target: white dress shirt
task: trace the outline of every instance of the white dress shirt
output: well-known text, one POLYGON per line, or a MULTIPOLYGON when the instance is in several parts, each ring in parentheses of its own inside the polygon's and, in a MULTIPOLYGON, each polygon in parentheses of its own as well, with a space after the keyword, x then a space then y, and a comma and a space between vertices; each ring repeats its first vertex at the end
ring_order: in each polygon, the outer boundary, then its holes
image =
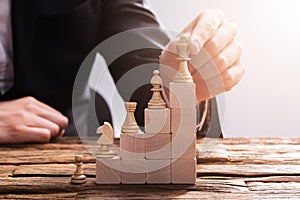
POLYGON ((0 0, 0 94, 2 95, 7 91, 13 86, 14 75, 13 70, 13 51, 12 40, 11 19, 11 1, 9 0, 0 0))

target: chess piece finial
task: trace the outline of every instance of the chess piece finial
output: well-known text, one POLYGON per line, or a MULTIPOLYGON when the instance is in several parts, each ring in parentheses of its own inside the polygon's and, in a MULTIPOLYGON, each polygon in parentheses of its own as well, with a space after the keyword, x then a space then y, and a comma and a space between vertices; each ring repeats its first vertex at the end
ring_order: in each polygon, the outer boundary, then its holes
POLYGON ((82 160, 83 160, 83 156, 81 155, 76 155, 75 157, 75 161, 76 169, 74 173, 71 178, 71 183, 76 184, 81 184, 86 183, 86 177, 83 173, 81 166, 83 165, 82 160))
POLYGON ((192 59, 189 58, 189 51, 188 38, 185 36, 181 36, 177 44, 177 50, 179 55, 180 56, 176 59, 179 60, 179 68, 177 73, 174 78, 174 82, 193 82, 193 79, 188 69, 188 61, 192 59))
POLYGON ((121 128, 121 132, 124 133, 137 133, 139 132, 139 128, 136 122, 136 120, 134 114, 134 113, 136 109, 137 103, 135 102, 125 102, 125 107, 127 112, 125 120, 122 127, 121 128))
POLYGON ((96 143, 100 145, 100 149, 96 152, 97 157, 104 158, 110 158, 114 157, 115 152, 111 150, 111 147, 114 141, 114 133, 111 124, 107 122, 104 122, 104 125, 98 127, 96 133, 98 134, 102 134, 96 143))
POLYGON ((177 44, 177 50, 180 57, 185 58, 189 58, 189 51, 188 40, 186 36, 181 36, 177 44))
POLYGON ((163 99, 161 95, 162 87, 161 89, 162 81, 162 80, 160 76, 159 75, 159 70, 154 70, 153 72, 153 76, 151 79, 152 88, 151 91, 153 92, 151 100, 148 103, 148 108, 151 109, 162 109, 166 107, 166 103, 163 99))

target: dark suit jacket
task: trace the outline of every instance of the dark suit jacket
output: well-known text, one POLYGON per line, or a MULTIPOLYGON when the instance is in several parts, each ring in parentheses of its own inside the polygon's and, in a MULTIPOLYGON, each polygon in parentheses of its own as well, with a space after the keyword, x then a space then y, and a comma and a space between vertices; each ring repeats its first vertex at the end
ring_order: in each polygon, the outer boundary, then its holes
MULTIPOLYGON (((33 96, 39 100, 59 110, 71 118, 72 89, 77 72, 83 60, 93 48, 107 38, 123 31, 135 28, 144 27, 160 27, 152 12, 145 8, 143 0, 27 0, 12 0, 12 23, 14 58, 15 80, 14 86, 10 91, 0 98, 0 100, 6 100, 18 98, 26 96, 33 96)), ((123 74, 134 66, 150 62, 158 62, 158 57, 161 51, 146 49, 124 55, 109 66, 110 72, 116 82, 123 74), (140 53, 143 56, 135 56, 140 53)), ((133 95, 132 100, 141 101, 137 113, 142 113, 137 117, 139 125, 143 123, 142 110, 151 94, 149 93, 142 93, 143 95, 133 95)), ((100 121, 106 120, 109 116, 107 109, 98 104, 98 109, 102 110, 99 115, 100 121)), ((160 34, 160 38, 150 38, 165 46, 169 39, 165 34, 160 34)), ((103 102, 100 97, 98 97, 98 102, 103 102)), ((146 86, 143 90, 147 87, 147 91, 151 86, 146 86)))

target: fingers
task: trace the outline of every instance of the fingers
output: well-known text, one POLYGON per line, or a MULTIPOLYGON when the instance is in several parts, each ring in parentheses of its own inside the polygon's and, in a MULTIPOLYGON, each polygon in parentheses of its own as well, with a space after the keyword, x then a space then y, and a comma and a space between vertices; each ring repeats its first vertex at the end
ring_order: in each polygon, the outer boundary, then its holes
POLYGON ((219 28, 222 24, 224 20, 224 18, 222 12, 214 10, 212 10, 203 13, 198 16, 197 22, 195 26, 192 30, 190 38, 191 39, 190 46, 190 52, 193 56, 194 55, 198 54, 205 43, 214 37, 219 28))
MULTIPOLYGON (((221 11, 217 10, 209 10, 202 13, 198 16, 189 24, 181 31, 181 35, 185 35, 186 37, 190 38, 189 43, 189 49, 191 54, 194 55, 198 54, 205 43, 212 38, 216 33, 218 29, 222 24, 224 20, 223 14, 221 11)), ((177 52, 176 45, 178 41, 178 37, 177 39, 173 40, 167 45, 167 49, 173 53, 177 54, 177 52)))
POLYGON ((224 83, 224 87, 226 92, 231 90, 234 86, 238 84, 244 75, 245 71, 245 69, 244 64, 240 61, 239 61, 231 67, 227 69, 227 70, 222 73, 222 78, 224 83))
POLYGON ((222 72, 221 76, 219 75, 216 76, 206 81, 207 84, 209 88, 210 88, 218 93, 226 92, 230 90, 236 85, 237 85, 244 75, 245 71, 244 66, 244 64, 239 60, 232 66, 227 69, 223 72, 222 72))
POLYGON ((239 43, 235 41, 236 42, 231 43, 216 56, 212 59, 207 62, 199 69, 197 69, 205 80, 209 79, 215 76, 219 75, 234 64, 236 62, 240 59, 242 51, 242 47, 239 43))
POLYGON ((60 129, 65 129, 67 127, 68 123, 68 119, 60 113, 57 112, 59 111, 53 111, 53 109, 47 109, 43 108, 38 105, 33 104, 30 109, 31 112, 36 114, 38 116, 48 120, 58 125, 60 129))
POLYGON ((211 97, 212 97, 211 93, 207 84, 205 80, 201 77, 200 73, 195 73, 191 76, 193 76, 194 83, 196 84, 196 91, 197 103, 200 103, 201 101, 209 99, 211 97))
POLYGON ((245 71, 244 66, 244 64, 239 60, 230 67, 228 68, 223 72, 212 78, 205 80, 203 78, 200 73, 194 73, 193 76, 194 81, 196 85, 197 93, 197 102, 201 102, 202 101, 213 97, 221 93, 227 92, 227 91, 231 90, 234 86, 238 84, 244 75, 245 71))
MULTIPOLYGON (((27 104, 27 108, 30 113, 33 113, 52 122, 56 124, 61 128, 59 129, 64 129, 67 127, 68 123, 68 118, 67 118, 60 113, 60 112, 45 104, 33 98, 29 97, 27 104)), ((52 128, 51 130, 53 130, 52 128)))
MULTIPOLYGON (((236 25, 226 22, 219 28, 219 29, 216 34, 211 40, 207 41, 202 49, 199 53, 195 55, 191 55, 192 62, 191 60, 191 62, 195 69, 201 69, 206 63, 211 61, 211 59, 218 55, 223 50, 235 40, 237 29, 236 25)), ((191 71, 192 73, 195 71, 191 71)))
POLYGON ((41 128, 46 129, 50 131, 52 137, 55 137, 60 134, 61 130, 60 126, 57 124, 51 121, 34 114, 30 113, 28 113, 26 119, 25 125, 31 127, 41 128))
POLYGON ((205 42, 209 40, 214 36, 216 32, 223 22, 224 18, 222 12, 217 10, 210 10, 200 14, 196 20, 195 26, 193 28, 191 32, 191 38, 195 40, 201 48, 203 46, 205 42))
POLYGON ((240 59, 242 51, 242 47, 241 44, 235 41, 227 46, 222 52, 213 58, 213 61, 218 68, 219 72, 221 73, 231 66, 240 59))
POLYGON ((20 99, 10 101, 2 102, 0 104, 0 143, 13 143, 36 142, 48 142, 51 137, 56 137, 62 135, 68 123, 68 119, 59 112, 52 108, 40 102, 32 97, 25 97, 20 99))
POLYGON ((45 143, 50 141, 51 135, 51 134, 49 130, 44 128, 30 127, 23 125, 18 125, 13 128, 11 128, 10 132, 2 132, 2 134, 0 136, 0 144, 6 144, 13 143, 17 144, 29 142, 34 142, 45 143))
MULTIPOLYGON (((189 49, 192 56, 198 56, 203 58, 201 63, 197 66, 206 62, 211 58, 215 56, 224 49, 227 45, 233 41, 236 35, 237 29, 236 25, 225 20, 224 19, 222 12, 215 10, 210 10, 212 11, 207 11, 201 14, 190 24, 180 33, 189 38, 189 49), (203 55, 197 55, 202 52, 203 55), (201 51, 202 47, 205 51, 201 51)), ((167 45, 167 50, 173 53, 177 54, 176 44, 178 43, 178 38, 172 41, 167 45)))
POLYGON ((211 40, 207 41, 203 47, 206 52, 208 55, 209 56, 208 59, 214 57, 220 52, 229 44, 233 41, 236 35, 237 30, 237 26, 231 23, 227 22, 223 24, 222 25, 218 30, 214 36, 211 40))
POLYGON ((50 131, 49 130, 44 128, 32 127, 24 126, 22 129, 22 135, 18 134, 18 142, 16 143, 34 142, 45 143, 50 141, 51 135, 50 131))
MULTIPOLYGON (((244 65, 240 60, 242 49, 241 45, 235 41, 235 39, 237 32, 237 26, 225 20, 221 11, 211 10, 202 13, 186 27, 182 30, 181 35, 184 35, 189 38, 189 47, 191 60, 188 65, 190 73, 191 72, 197 87, 197 100, 200 101, 207 99, 229 90, 233 87, 240 81, 244 74, 244 65)), ((160 60, 163 65, 168 66, 176 71, 178 67, 178 63, 175 63, 177 55, 177 48, 178 38, 173 40, 168 44, 166 53, 164 53, 160 60)), ((165 73, 166 76, 170 76, 173 73, 165 73)))

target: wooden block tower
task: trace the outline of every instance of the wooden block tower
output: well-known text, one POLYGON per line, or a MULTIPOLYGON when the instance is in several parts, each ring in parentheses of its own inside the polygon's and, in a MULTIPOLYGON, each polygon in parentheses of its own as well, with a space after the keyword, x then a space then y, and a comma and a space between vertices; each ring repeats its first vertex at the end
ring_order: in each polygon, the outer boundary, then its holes
POLYGON ((121 176, 121 183, 126 184, 145 184, 146 175, 145 170, 146 172, 145 148, 145 144, 144 133, 139 132, 139 128, 137 125, 134 114, 137 104, 136 102, 126 102, 125 105, 127 111, 127 115, 124 123, 121 129, 120 140, 120 152, 122 173, 121 176))
POLYGON ((170 93, 171 124, 172 140, 172 162, 171 169, 172 183, 177 184, 192 184, 196 182, 196 108, 196 98, 195 85, 188 69, 188 61, 190 60, 189 55, 188 42, 186 37, 180 37, 177 47, 179 55, 178 59, 179 61, 179 69, 173 80, 169 85, 170 93))
POLYGON ((146 153, 147 166, 146 181, 149 184, 171 184, 171 142, 170 119, 170 109, 166 107, 166 102, 162 99, 161 95, 162 87, 162 80, 159 75, 159 71, 156 70, 152 73, 154 74, 151 80, 152 88, 151 90, 153 93, 152 97, 148 104, 148 108, 144 109, 145 121, 145 131, 146 153))
MULTIPOLYGON (((161 96, 162 86, 162 80, 157 69, 154 71, 151 81, 153 94, 151 99, 148 103, 148 107, 144 109, 145 121, 145 133, 140 132, 135 120, 134 112, 137 105, 135 102, 126 102, 125 105, 127 111, 127 115, 121 130, 120 139, 120 156, 112 155, 108 145, 110 143, 107 138, 99 139, 100 149, 103 153, 97 158, 96 167, 96 184, 162 184, 194 184, 196 180, 196 100, 195 85, 188 69, 189 52, 188 47, 188 42, 186 37, 181 37, 177 45, 179 56, 179 69, 173 81, 169 84, 170 96, 170 108, 166 108, 166 103, 161 96)), ((103 134, 107 136, 112 134, 103 134)))

